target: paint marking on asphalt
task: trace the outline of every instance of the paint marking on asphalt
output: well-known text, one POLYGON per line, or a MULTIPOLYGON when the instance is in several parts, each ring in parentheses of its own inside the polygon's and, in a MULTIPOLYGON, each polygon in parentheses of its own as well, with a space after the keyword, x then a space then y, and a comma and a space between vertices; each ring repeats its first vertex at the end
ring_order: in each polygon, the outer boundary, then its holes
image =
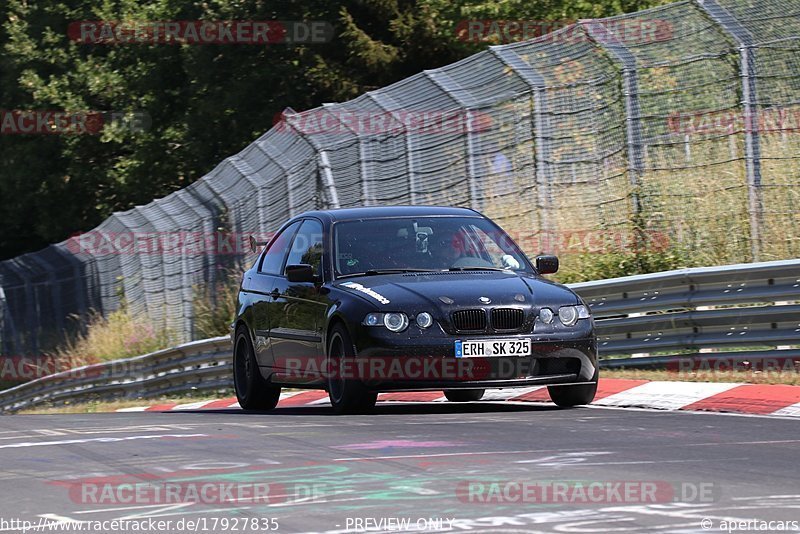
POLYGON ((545 449, 541 450, 499 451, 456 452, 450 453, 421 454, 409 455, 372 456, 366 457, 360 457, 338 458, 331 460, 335 462, 357 461, 382 460, 413 458, 446 457, 455 456, 471 456, 494 455, 525 454, 551 452, 551 450, 545 449))
POLYGON ((58 430, 46 429, 40 429, 33 431, 35 432, 42 435, 47 436, 62 436, 66 433, 58 430))
POLYGON ((191 403, 181 404, 173 407, 172 410, 191 410, 198 409, 214 401, 203 400, 205 401, 199 401, 191 403))
POLYGON ((543 389, 546 386, 533 386, 533 387, 509 389, 493 390, 487 390, 484 394, 481 400, 485 401, 506 400, 513 399, 517 397, 522 397, 530 393, 543 389))
POLYGON ((97 513, 115 512, 122 511, 137 510, 147 508, 163 508, 165 504, 159 504, 145 505, 144 504, 140 505, 123 507, 109 508, 95 509, 75 511, 73 513, 79 515, 97 513))
POLYGON ((796 443, 800 443, 800 440, 766 440, 764 441, 756 441, 734 442, 726 442, 722 443, 718 442, 705 443, 689 444, 683 444, 680 446, 718 446, 741 445, 762 445, 779 444, 796 443))
POLYGON ((89 438, 65 440, 37 442, 24 442, 0 445, 0 449, 11 448, 18 448, 74 444, 89 443, 93 442, 104 443, 150 439, 175 439, 205 437, 211 437, 207 434, 163 434, 161 435, 148 435, 120 437, 111 437, 89 438))

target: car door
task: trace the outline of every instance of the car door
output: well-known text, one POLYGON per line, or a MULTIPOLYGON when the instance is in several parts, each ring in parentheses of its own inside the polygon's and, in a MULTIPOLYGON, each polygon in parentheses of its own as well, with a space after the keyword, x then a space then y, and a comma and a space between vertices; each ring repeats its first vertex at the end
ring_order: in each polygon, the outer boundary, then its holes
POLYGON ((280 305, 273 308, 275 315, 270 315, 271 328, 270 333, 273 340, 273 351, 277 368, 286 367, 305 370, 304 375, 313 371, 319 366, 323 352, 322 343, 322 333, 328 305, 328 293, 322 286, 323 236, 323 225, 319 220, 311 218, 305 220, 293 239, 284 268, 285 275, 286 266, 302 264, 311 265, 315 274, 318 278, 316 282, 289 282, 284 275, 275 281, 280 293, 280 305))
POLYGON ((270 312, 279 297, 280 289, 275 286, 280 277, 293 236, 301 225, 301 221, 297 221, 288 226, 273 239, 261 258, 252 283, 253 291, 256 295, 253 306, 253 313, 256 357, 260 367, 274 367, 274 360, 273 341, 270 334, 270 312))

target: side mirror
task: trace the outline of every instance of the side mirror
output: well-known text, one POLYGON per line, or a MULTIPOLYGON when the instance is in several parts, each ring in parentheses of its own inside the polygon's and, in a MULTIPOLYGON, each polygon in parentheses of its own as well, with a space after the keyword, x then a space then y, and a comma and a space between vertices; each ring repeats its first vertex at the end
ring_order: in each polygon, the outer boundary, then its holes
POLYGON ((249 236, 249 242, 250 248, 252 253, 256 253, 258 251, 258 247, 268 244, 268 241, 258 241, 253 235, 249 236))
POLYGON ((547 274, 552 274, 557 272, 559 268, 559 261, 557 257, 553 255, 542 255, 535 258, 535 266, 537 271, 542 275, 547 274))
POLYGON ((317 281, 317 278, 314 274, 312 266, 307 264, 297 264, 293 265, 287 265, 285 271, 286 276, 288 281, 294 283, 312 283, 317 281))

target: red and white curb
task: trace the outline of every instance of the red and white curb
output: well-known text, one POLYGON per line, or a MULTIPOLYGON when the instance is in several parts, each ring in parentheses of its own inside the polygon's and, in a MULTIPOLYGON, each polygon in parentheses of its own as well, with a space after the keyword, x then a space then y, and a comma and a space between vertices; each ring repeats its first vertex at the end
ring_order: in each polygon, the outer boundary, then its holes
MULTIPOLYGON (((673 411, 703 411, 800 417, 800 386, 658 381, 600 378, 593 406, 644 408, 673 411)), ((118 409, 118 412, 148 412, 194 410, 238 409, 239 405, 235 398, 203 401, 186 404, 164 404, 118 409)), ((518 389, 488 390, 481 401, 499 401, 549 403, 550 399, 545 385, 518 389)), ((324 406, 329 404, 327 392, 316 390, 282 393, 278 407, 324 406)), ((383 393, 379 395, 379 402, 442 402, 447 400, 441 391, 383 393)))

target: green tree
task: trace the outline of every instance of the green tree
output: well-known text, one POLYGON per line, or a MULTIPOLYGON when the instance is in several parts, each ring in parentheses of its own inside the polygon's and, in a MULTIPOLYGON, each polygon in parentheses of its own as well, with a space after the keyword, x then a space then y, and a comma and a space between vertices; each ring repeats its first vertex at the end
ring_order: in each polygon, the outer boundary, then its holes
POLYGON ((34 135, 0 136, 0 258, 11 257, 94 227, 113 212, 148 202, 194 182, 226 157, 237 152, 272 126, 276 116, 288 106, 301 111, 328 102, 342 101, 427 69, 443 66, 486 46, 462 41, 454 30, 460 20, 478 18, 577 18, 607 15, 642 8, 654 2, 616 0, 597 4, 586 1, 533 3, 514 0, 452 3, 444 0, 290 0, 274 3, 257 0, 214 0, 192 4, 177 0, 36 0, 0 0, 0 109, 90 111, 145 114, 150 120, 145 132, 111 125, 97 135, 34 135), (81 44, 68 39, 69 23, 85 20, 128 21, 197 20, 328 20, 336 28, 331 44, 216 45, 81 44))

